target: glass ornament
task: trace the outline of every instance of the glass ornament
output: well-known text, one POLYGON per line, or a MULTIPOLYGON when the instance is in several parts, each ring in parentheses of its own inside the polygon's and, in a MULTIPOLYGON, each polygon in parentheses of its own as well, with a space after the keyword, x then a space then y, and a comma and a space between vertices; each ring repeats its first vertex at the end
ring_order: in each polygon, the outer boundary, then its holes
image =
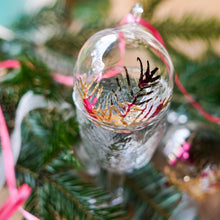
POLYGON ((156 153, 153 159, 153 161, 157 168, 168 178, 170 183, 175 186, 180 190, 181 190, 182 196, 180 203, 181 204, 174 212, 170 218, 170 220, 178 219, 194 219, 199 215, 201 219, 208 219, 217 218, 216 208, 219 204, 220 180, 220 138, 218 130, 208 124, 203 124, 193 121, 187 121, 187 115, 178 112, 170 111, 167 117, 168 122, 170 123, 168 128, 160 143, 156 153))
POLYGON ((132 19, 126 24, 120 25, 116 27, 103 30, 95 34, 86 41, 79 53, 77 61, 74 70, 74 85, 73 98, 76 105, 83 150, 87 153, 87 163, 94 162, 99 167, 106 170, 113 175, 121 175, 126 172, 130 172, 143 166, 150 160, 165 130, 165 117, 169 108, 173 90, 173 67, 172 62, 168 53, 161 43, 138 22, 144 9, 140 4, 136 4, 132 10, 132 19))
POLYGON ((192 121, 185 124, 175 124, 170 127, 163 138, 158 149, 158 157, 154 159, 165 162, 160 168, 174 185, 176 185, 185 192, 192 196, 196 201, 203 202, 209 196, 220 190, 220 153, 219 145, 220 143, 219 132, 206 125, 193 123, 192 121))

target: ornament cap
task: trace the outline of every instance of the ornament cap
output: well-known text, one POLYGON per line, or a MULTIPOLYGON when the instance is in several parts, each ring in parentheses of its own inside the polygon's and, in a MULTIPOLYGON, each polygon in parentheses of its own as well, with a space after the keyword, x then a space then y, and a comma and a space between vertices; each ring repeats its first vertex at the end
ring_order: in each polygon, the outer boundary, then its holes
POLYGON ((133 7, 131 11, 131 13, 134 17, 134 21, 136 22, 140 22, 138 21, 140 20, 143 13, 144 12, 142 4, 138 3, 136 3, 133 7))

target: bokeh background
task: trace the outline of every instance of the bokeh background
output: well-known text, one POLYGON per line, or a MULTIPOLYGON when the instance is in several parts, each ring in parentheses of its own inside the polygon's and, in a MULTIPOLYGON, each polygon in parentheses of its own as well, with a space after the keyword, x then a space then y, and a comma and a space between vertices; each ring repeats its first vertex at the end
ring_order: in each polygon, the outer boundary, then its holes
MULTIPOLYGON (((66 11, 60 12, 58 17, 54 17, 50 10, 58 3, 54 0, 1 0, 0 7, 0 40, 7 42, 3 44, 3 51, 8 53, 3 58, 19 57, 23 51, 22 47, 29 49, 34 48, 35 53, 43 60, 46 55, 49 66, 52 70, 60 72, 66 75, 71 75, 73 64, 70 60, 75 58, 83 42, 95 32, 107 27, 116 25, 131 9, 134 4, 139 1, 131 0, 123 0, 97 1, 73 0, 59 1, 59 3, 66 11), (45 6, 50 9, 43 14, 46 19, 39 19, 38 14, 45 6), (50 61, 53 57, 57 58, 55 63, 50 61), (66 27, 66 33, 61 33, 66 27)), ((174 65, 183 83, 196 100, 200 102, 205 109, 216 116, 220 116, 220 24, 220 0, 189 0, 179 1, 181 0, 149 1, 145 0, 141 2, 147 9, 148 14, 144 15, 161 33, 168 45, 168 49, 174 61, 174 65), (147 8, 150 1, 153 8, 154 3, 158 4, 151 15, 151 8, 147 8)), ((204 124, 208 129, 212 129, 219 133, 219 126, 209 122, 199 115, 184 98, 176 87, 175 90, 173 110, 185 115, 189 121, 195 121, 204 124)), ((218 219, 218 215, 217 208, 220 204, 219 199, 217 197, 209 197, 210 204, 206 203, 201 205, 201 219, 218 219)), ((8 195, 6 187, 0 190, 0 205, 4 202, 8 195)), ((10 219, 15 220, 22 219, 22 216, 18 212, 10 219)))

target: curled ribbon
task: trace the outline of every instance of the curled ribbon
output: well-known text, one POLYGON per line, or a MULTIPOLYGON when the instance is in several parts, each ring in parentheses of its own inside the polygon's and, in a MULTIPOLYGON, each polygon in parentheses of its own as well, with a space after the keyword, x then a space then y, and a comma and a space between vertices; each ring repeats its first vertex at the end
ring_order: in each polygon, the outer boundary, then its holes
POLYGON ((2 110, 0 105, 0 134, 2 149, 3 159, 5 171, 6 179, 6 183, 9 191, 10 197, 3 205, 0 209, 0 220, 6 220, 18 209, 20 210, 24 217, 25 217, 29 220, 37 220, 39 219, 24 210, 21 206, 26 200, 29 196, 31 192, 31 188, 26 184, 24 184, 17 189, 16 185, 16 181, 14 168, 14 164, 13 157, 11 149, 9 136, 6 124, 2 110))
MULTIPOLYGON (((4 204, 0 208, 0 220, 6 220, 10 218, 18 208, 20 212, 21 212, 26 219, 31 220, 39 220, 39 219, 31 214, 24 210, 21 206, 27 199, 31 193, 31 188, 26 184, 24 184, 17 189, 16 184, 15 172, 14 167, 14 161, 11 148, 9 135, 7 127, 2 110, 0 105, 0 137, 2 149, 3 160, 5 172, 6 179, 6 183, 9 191, 10 196, 4 204)), ((0 69, 14 68, 18 68, 21 66, 20 65, 19 61, 15 60, 5 60, 7 61, 0 62, 0 69)))

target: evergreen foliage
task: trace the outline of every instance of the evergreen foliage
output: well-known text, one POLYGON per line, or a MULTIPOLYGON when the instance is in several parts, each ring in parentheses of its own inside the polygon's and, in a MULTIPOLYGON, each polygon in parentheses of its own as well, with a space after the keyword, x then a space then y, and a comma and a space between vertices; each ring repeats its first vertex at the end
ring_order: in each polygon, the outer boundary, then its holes
POLYGON ((33 111, 26 116, 22 125, 22 149, 16 169, 18 178, 20 183, 24 182, 32 186, 33 192, 26 204, 26 208, 42 219, 54 219, 58 217, 64 217, 69 220, 75 218, 82 219, 144 219, 145 217, 151 219, 168 219, 174 208, 178 206, 178 202, 181 197, 181 193, 177 191, 174 186, 167 186, 168 180, 163 176, 150 164, 143 168, 128 176, 126 182, 126 194, 129 201, 135 201, 135 204, 128 202, 127 206, 134 206, 137 211, 129 217, 125 210, 122 206, 117 205, 110 207, 102 206, 110 200, 110 195, 102 189, 94 185, 89 179, 85 179, 80 171, 81 166, 75 155, 70 153, 73 149, 75 152, 78 139, 78 134, 77 125, 74 114, 67 119, 65 117, 69 111, 73 112, 73 109, 62 111, 55 109, 46 109, 42 110, 37 110, 33 111))
POLYGON ((178 206, 182 195, 173 185, 169 186, 167 178, 157 171, 152 164, 148 164, 148 165, 139 170, 136 171, 127 177, 126 182, 126 187, 129 199, 129 201, 135 201, 135 212, 133 220, 146 219, 169 219, 169 218, 178 206))
POLYGON ((4 85, 11 86, 15 86, 19 89, 20 95, 21 96, 28 91, 31 90, 36 94, 41 94, 48 98, 52 99, 50 98, 58 99, 58 95, 60 94, 59 90, 61 90, 61 86, 53 81, 52 77, 49 71, 49 70, 42 61, 36 61, 32 58, 31 57, 27 57, 24 59, 20 59, 21 67, 21 69, 17 71, 12 71, 11 73, 7 74, 7 77, 3 80, 2 84, 4 85))
POLYGON ((77 142, 79 138, 77 125, 75 117, 72 113, 73 109, 60 110, 54 109, 46 109, 39 111, 32 111, 24 120, 22 126, 22 152, 16 167, 18 180, 25 182, 32 187, 33 192, 26 204, 26 208, 42 219, 54 219, 64 217, 67 219, 73 219, 77 217, 79 219, 117 219, 125 214, 118 205, 107 209, 99 206, 104 203, 109 199, 109 195, 91 184, 84 181, 78 172, 80 165, 78 161, 72 153, 73 147, 77 142), (67 114, 71 116, 66 118, 67 114))
POLYGON ((214 39, 218 39, 220 36, 219 30, 220 22, 218 18, 212 17, 208 18, 204 18, 190 14, 187 14, 180 20, 179 21, 169 17, 165 19, 161 20, 155 22, 155 27, 159 30, 163 37, 164 38, 168 41, 172 41, 173 38, 183 39, 188 41, 197 39, 209 41, 214 39))

